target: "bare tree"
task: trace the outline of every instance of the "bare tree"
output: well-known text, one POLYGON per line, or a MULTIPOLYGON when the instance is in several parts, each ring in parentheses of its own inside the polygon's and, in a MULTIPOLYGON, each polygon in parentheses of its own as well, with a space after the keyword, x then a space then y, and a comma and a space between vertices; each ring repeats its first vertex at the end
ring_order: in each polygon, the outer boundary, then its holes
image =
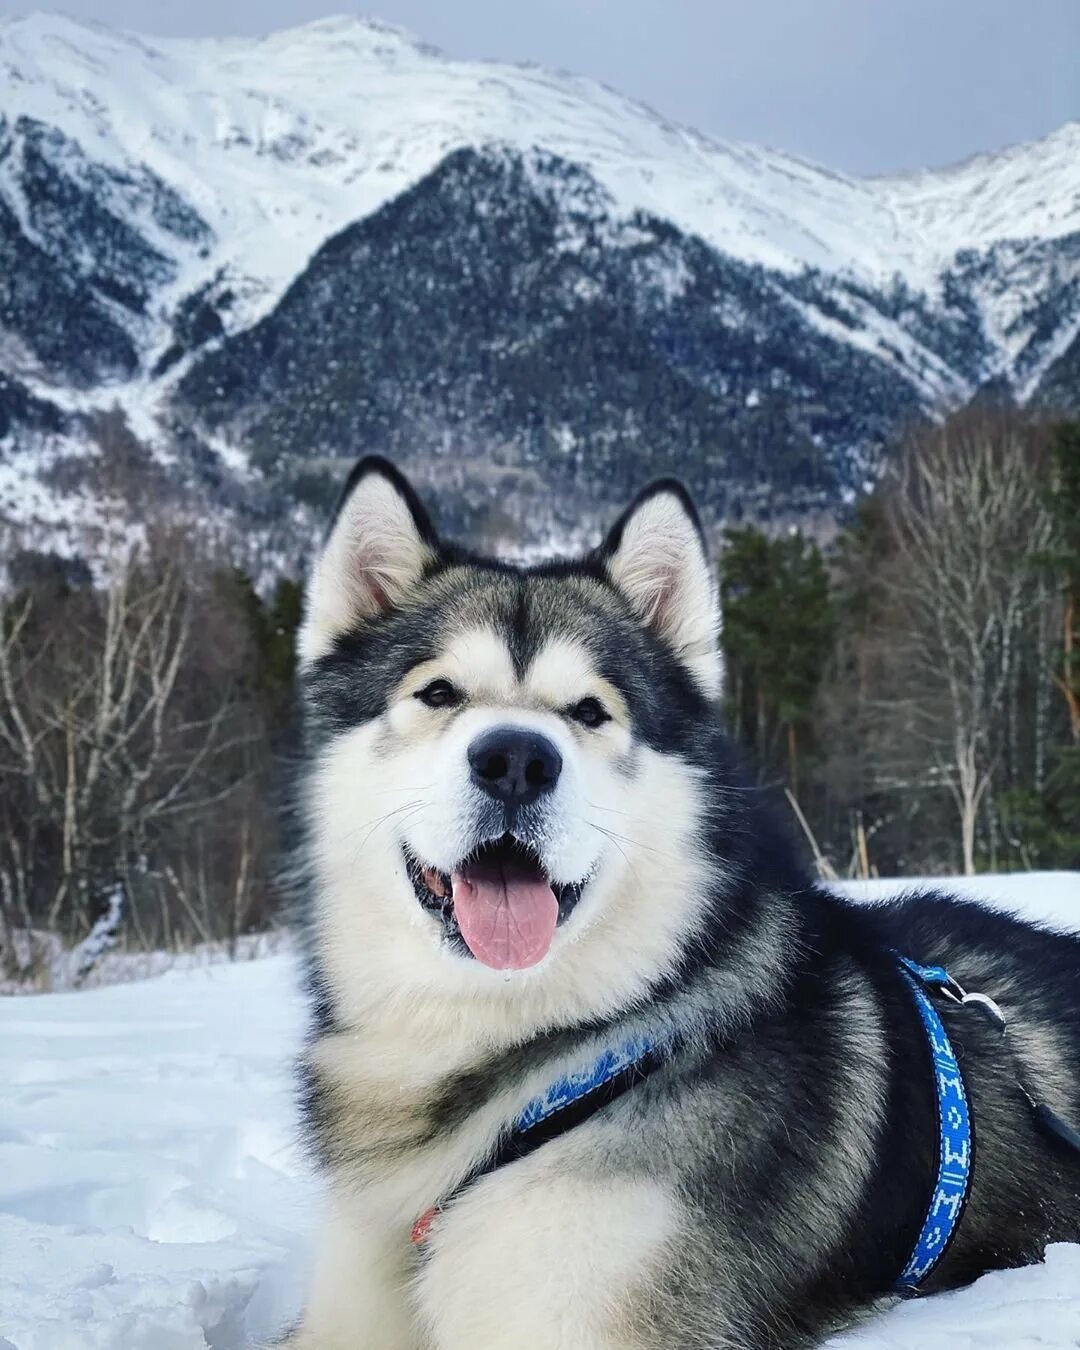
POLYGON ((0 920, 6 949, 14 950, 13 932, 38 926, 77 942, 92 932, 104 914, 122 909, 126 939, 142 946, 237 936, 259 907, 253 894, 267 870, 263 800, 268 760, 242 599, 230 591, 230 571, 197 555, 183 536, 159 531, 110 568, 108 584, 72 586, 52 576, 10 586, 0 597, 0 920))
POLYGON ((1046 612, 1046 590, 1037 565, 1051 538, 1052 523, 1044 498, 1038 460, 1044 452, 1040 438, 1007 411, 978 408, 913 435, 902 449, 886 492, 885 520, 891 555, 883 574, 892 631, 888 646, 893 670, 875 711, 893 726, 891 771, 947 790, 956 806, 963 870, 974 873, 978 827, 983 820, 992 849, 995 829, 994 781, 1014 777, 1022 754, 1024 665, 1037 640, 1037 619, 1046 612))

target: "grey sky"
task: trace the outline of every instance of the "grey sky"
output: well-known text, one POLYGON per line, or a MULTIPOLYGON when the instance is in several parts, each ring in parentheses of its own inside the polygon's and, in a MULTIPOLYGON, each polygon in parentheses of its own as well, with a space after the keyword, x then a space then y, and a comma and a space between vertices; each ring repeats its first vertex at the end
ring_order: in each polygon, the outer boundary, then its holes
MULTIPOLYGON (((847 170, 873 172, 950 162, 975 152, 1046 133, 1080 114, 1080 0, 666 0, 360 0, 314 0, 186 0, 60 0, 66 12, 153 34, 259 33, 307 21, 327 12, 367 13, 404 26, 453 55, 532 61, 597 77, 670 117, 720 137, 768 143, 847 170)), ((27 5, 0 0, 0 14, 25 12, 27 5)))

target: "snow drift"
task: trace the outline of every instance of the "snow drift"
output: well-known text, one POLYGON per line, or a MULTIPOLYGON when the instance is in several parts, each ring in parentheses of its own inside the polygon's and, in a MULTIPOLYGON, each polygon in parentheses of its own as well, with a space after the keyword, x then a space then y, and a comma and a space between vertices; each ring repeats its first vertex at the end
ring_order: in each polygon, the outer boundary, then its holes
MULTIPOLYGON (((282 953, 253 961, 177 971, 153 980, 76 993, 0 999, 0 1350, 241 1350, 269 1337, 295 1314, 302 1298, 308 1245, 317 1214, 318 1188, 299 1149, 289 1064, 302 1036, 303 1013, 294 958, 282 953)), ((1067 1350, 1080 1344, 1080 1245, 1051 1247, 1042 1266, 988 1275, 967 1290, 891 1307, 833 1343, 835 1350, 1067 1350)), ((979 879, 950 885, 1063 927, 1080 928, 1080 873, 979 879)), ((911 883, 882 882, 881 892, 911 883)))

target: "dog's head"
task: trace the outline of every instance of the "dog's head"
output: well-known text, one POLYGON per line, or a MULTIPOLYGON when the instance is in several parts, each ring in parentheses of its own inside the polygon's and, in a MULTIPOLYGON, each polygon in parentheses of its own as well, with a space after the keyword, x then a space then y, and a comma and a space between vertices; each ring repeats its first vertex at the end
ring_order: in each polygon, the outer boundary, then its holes
POLYGON ((601 1005, 627 996, 671 962, 691 935, 702 903, 703 875, 697 843, 704 814, 703 760, 713 742, 720 677, 716 588, 694 508, 678 483, 658 482, 632 504, 597 551, 581 559, 521 568, 473 557, 442 543, 408 483, 386 462, 369 458, 354 468, 310 580, 300 641, 300 659, 311 754, 305 802, 321 950, 341 982, 505 998, 540 987, 558 1004, 585 980, 601 1005))

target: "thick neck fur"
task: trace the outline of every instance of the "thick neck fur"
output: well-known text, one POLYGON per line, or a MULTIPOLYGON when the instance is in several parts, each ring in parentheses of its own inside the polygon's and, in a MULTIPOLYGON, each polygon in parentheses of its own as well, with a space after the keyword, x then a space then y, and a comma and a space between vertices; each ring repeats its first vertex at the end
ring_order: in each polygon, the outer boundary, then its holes
MULTIPOLYGON (((687 794, 687 765, 657 758, 654 775, 657 794, 666 803, 654 841, 645 846, 623 843, 627 867, 599 880, 541 968, 507 976, 446 951, 398 877, 358 871, 351 857, 316 856, 308 882, 321 891, 309 956, 333 1026, 361 1049, 370 1073, 422 1088, 525 1043, 561 1033, 618 1035, 645 1017, 661 1018, 678 984, 682 1019, 695 1006, 711 1032, 734 1028, 773 1003, 786 981, 797 924, 792 894, 809 883, 790 857, 758 858, 755 841, 771 832, 756 829, 752 818, 762 808, 755 792, 727 769, 696 770, 693 793, 687 794), (726 800, 733 806, 710 824, 696 813, 695 802, 726 800)), ((333 808, 309 788, 309 828, 317 832, 320 814, 333 808)))

